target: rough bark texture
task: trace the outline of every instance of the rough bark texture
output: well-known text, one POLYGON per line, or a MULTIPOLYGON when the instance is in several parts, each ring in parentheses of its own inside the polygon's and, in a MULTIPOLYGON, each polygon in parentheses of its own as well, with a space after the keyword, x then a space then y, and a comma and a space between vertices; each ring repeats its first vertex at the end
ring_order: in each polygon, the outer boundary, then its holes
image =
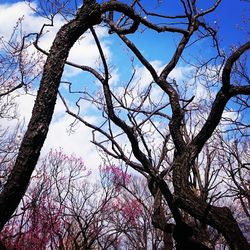
MULTIPOLYGON (((173 114, 169 126, 171 135, 176 149, 172 166, 173 172, 173 182, 175 195, 173 196, 164 178, 157 174, 150 160, 143 152, 132 127, 128 125, 116 114, 112 100, 112 96, 108 81, 109 77, 108 67, 100 45, 97 38, 95 38, 103 63, 105 71, 105 78, 101 78, 109 119, 124 131, 130 141, 133 153, 151 179, 149 184, 149 188, 152 194, 156 199, 153 223, 169 235, 173 233, 173 237, 177 243, 176 249, 180 250, 193 249, 210 249, 201 242, 195 241, 193 228, 186 223, 182 217, 180 208, 201 222, 210 225, 218 230, 225 237, 232 250, 248 250, 250 246, 244 237, 236 221, 228 208, 215 207, 207 203, 195 195, 191 189, 188 180, 193 162, 215 130, 221 119, 225 106, 232 96, 239 94, 250 94, 250 86, 230 86, 230 77, 232 66, 244 52, 250 48, 250 41, 243 45, 230 56, 225 65, 222 76, 222 89, 218 92, 210 113, 202 129, 190 143, 186 143, 182 133, 183 109, 180 104, 180 97, 173 85, 166 80, 168 76, 176 66, 193 33, 197 30, 200 23, 197 15, 191 18, 191 14, 186 13, 190 23, 187 30, 165 26, 161 28, 148 22, 139 15, 130 7, 117 1, 108 1, 100 6, 93 0, 85 0, 84 5, 78 10, 76 18, 60 29, 53 43, 45 65, 40 87, 27 131, 21 144, 19 153, 11 173, 0 195, 0 231, 16 209, 27 188, 32 173, 37 163, 41 149, 45 140, 52 117, 56 100, 58 89, 64 66, 70 49, 78 38, 89 28, 101 22, 101 14, 110 11, 122 12, 134 21, 132 28, 119 30, 110 19, 111 31, 116 32, 150 73, 157 84, 169 97, 173 114), (172 58, 159 76, 153 67, 143 56, 133 43, 123 35, 136 32, 140 23, 158 32, 178 32, 183 36, 172 58), (161 203, 162 197, 166 200, 175 221, 175 226, 165 223, 161 203)), ((215 5, 207 13, 213 11, 218 5, 221 0, 217 0, 215 5)))
POLYGON ((190 162, 192 149, 188 149, 187 151, 176 157, 176 159, 173 165, 173 182, 175 190, 176 197, 175 198, 174 204, 183 209, 195 218, 204 223, 212 226, 222 233, 225 238, 230 246, 231 249, 238 250, 248 250, 250 246, 240 229, 237 222, 234 218, 229 208, 225 207, 218 207, 210 205, 203 201, 198 197, 196 197, 190 188, 188 182, 188 173, 192 162, 190 162))
POLYGON ((22 142, 20 148, 16 161, 6 184, 4 185, 3 190, 0 195, 0 231, 11 216, 18 205, 26 190, 30 180, 31 175, 37 163, 40 153, 42 147, 46 137, 52 117, 56 101, 59 84, 63 71, 65 62, 68 56, 70 49, 79 37, 90 27, 101 22, 101 17, 99 5, 94 2, 96 1, 87 1, 79 10, 75 19, 71 21, 62 27, 57 34, 49 53, 44 69, 43 75, 38 93, 32 113, 32 116, 22 142))

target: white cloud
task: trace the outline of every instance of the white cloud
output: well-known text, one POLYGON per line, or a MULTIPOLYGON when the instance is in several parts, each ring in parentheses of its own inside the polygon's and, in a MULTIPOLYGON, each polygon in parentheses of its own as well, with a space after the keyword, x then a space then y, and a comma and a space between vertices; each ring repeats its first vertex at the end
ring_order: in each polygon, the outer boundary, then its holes
MULTIPOLYGON (((69 154, 73 153, 82 157, 85 161, 86 165, 92 168, 97 168, 101 161, 94 146, 90 142, 92 138, 91 130, 82 125, 76 128, 76 132, 69 135, 68 130, 73 118, 67 115, 64 106, 58 98, 53 120, 51 124, 49 132, 42 151, 42 157, 52 148, 57 148, 61 147, 65 152, 69 154)), ((0 35, 9 38, 19 17, 25 16, 22 24, 23 29, 26 33, 35 32, 39 32, 41 27, 47 20, 34 14, 30 8, 22 2, 10 5, 0 4, 0 35)), ((73 47, 70 52, 68 60, 81 65, 95 66, 100 66, 99 55, 97 48, 90 32, 86 32, 81 38, 73 47)), ((138 94, 145 90, 152 81, 152 77, 145 67, 136 67, 136 73, 131 85, 134 97, 123 97, 125 91, 117 83, 119 79, 119 71, 114 71, 111 83, 117 90, 118 95, 122 98, 126 99, 128 106, 133 102, 137 105, 141 100, 136 101, 138 94)), ((40 45, 43 49, 49 50, 57 31, 65 21, 58 15, 54 21, 54 27, 46 27, 46 34, 41 38, 40 45)), ((19 97, 18 101, 20 114, 28 122, 34 102, 34 97, 26 95, 19 97)), ((104 27, 97 27, 96 31, 100 39, 105 54, 109 61, 112 57, 111 47, 106 36, 107 33, 104 27)), ((182 85, 182 81, 188 79, 187 75, 191 69, 187 67, 177 67, 172 72, 169 77, 174 79, 182 85)), ((162 90, 154 85, 151 94, 151 100, 160 101, 162 94, 162 90)), ((70 77, 77 76, 82 71, 67 67, 63 77, 70 80, 70 77)), ((162 139, 157 133, 151 132, 150 137, 153 147, 158 148, 162 139)), ((200 85, 196 90, 197 103, 200 98, 205 98, 205 89, 200 85)), ((164 67, 161 61, 152 61, 151 63, 158 72, 164 67)), ((88 118, 95 122, 96 117, 90 117, 87 112, 88 118)), ((152 130, 150 126, 145 126, 144 130, 152 130)), ((165 99, 162 101, 166 102, 169 100, 165 99)))
MULTIPOLYGON (((28 5, 23 2, 18 2, 14 4, 0 4, 0 36, 4 38, 6 41, 9 40, 18 21, 21 17, 23 19, 19 28, 22 28, 23 35, 26 34, 39 32, 43 25, 44 24, 50 24, 49 20, 40 16, 36 15, 28 5)), ((69 54, 68 60, 81 65, 87 65, 91 67, 97 66, 99 63, 99 54, 91 33, 87 31, 75 44, 71 50, 69 54)), ((43 36, 39 39, 39 46, 44 50, 48 51, 51 46, 56 34, 59 29, 66 21, 60 16, 56 15, 53 21, 53 26, 47 26, 45 27, 43 36)), ((102 27, 97 27, 96 32, 101 42, 103 49, 104 53, 108 60, 111 58, 111 52, 109 46, 109 42, 104 40, 107 35, 106 28, 102 27)), ((64 76, 66 77, 70 77, 78 74, 82 71, 71 67, 66 69, 64 76)), ((29 48, 30 53, 34 52, 34 47, 33 49, 29 48)), ((21 42, 21 37, 19 37, 19 38, 21 42)))
MULTIPOLYGON (((70 51, 68 59, 68 61, 72 62, 79 65, 85 65, 96 68, 102 68, 99 52, 96 45, 92 35, 90 32, 86 32, 74 45, 70 51)), ((99 39, 101 43, 102 48, 107 61, 109 62, 111 60, 112 54, 109 46, 109 42, 105 40, 105 39, 107 35, 106 28, 102 27, 96 27, 95 30, 99 39)), ((70 67, 65 68, 64 76, 67 78, 78 75, 78 74, 82 72, 82 70, 76 68, 70 67)))
MULTIPOLYGON (((65 153, 70 155, 71 154, 82 157, 85 162, 86 166, 92 170, 95 169, 97 170, 100 164, 101 160, 98 154, 94 145, 90 142, 92 139, 92 134, 90 129, 80 124, 74 127, 74 132, 69 133, 70 124, 74 121, 74 118, 69 116, 64 112, 65 108, 59 98, 58 100, 55 109, 54 117, 49 129, 48 135, 42 150, 42 156, 46 155, 52 148, 57 149, 62 148, 65 153)), ((88 117, 88 120, 93 121, 95 120, 95 117, 88 117)))
MULTIPOLYGON (((69 155, 73 154, 78 157, 82 157, 87 167, 94 172, 96 171, 101 163, 101 160, 94 145, 90 142, 92 139, 92 134, 90 129, 80 124, 78 126, 74 127, 75 131, 74 133, 69 133, 69 128, 70 124, 75 120, 71 117, 65 112, 65 108, 61 100, 58 97, 52 121, 49 130, 48 134, 41 152, 41 157, 43 157, 52 149, 58 149, 62 148, 65 153, 69 155)), ((35 99, 35 96, 22 94, 15 98, 18 108, 17 110, 18 114, 18 119, 10 120, 5 119, 1 125, 1 128, 5 128, 9 127, 9 131, 14 130, 19 122, 24 122, 25 130, 30 118, 35 99)), ((87 119, 94 122, 96 118, 94 117, 88 116, 87 119)))
MULTIPOLYGON (((22 2, 19 2, 15 4, 0 4, 0 21, 1 25, 0 26, 0 34, 7 39, 10 38, 13 31, 13 28, 16 26, 18 19, 23 17, 27 20, 32 15, 32 11, 26 4, 22 2)), ((31 31, 34 31, 34 28, 35 28, 37 23, 33 23, 29 24, 25 21, 23 24, 26 29, 27 25, 33 28, 31 31)))
POLYGON ((11 95, 12 96, 7 98, 9 98, 13 97, 14 98, 12 102, 16 104, 16 108, 15 111, 11 110, 10 111, 10 115, 15 117, 15 119, 5 119, 1 118, 1 128, 8 128, 13 131, 16 127, 18 123, 23 124, 25 127, 31 116, 31 112, 33 107, 35 98, 33 95, 29 95, 25 94, 21 91, 18 92, 20 93, 15 93, 11 95))
POLYGON ((179 67, 175 67, 171 72, 169 76, 172 79, 176 79, 174 80, 178 83, 176 84, 182 84, 183 81, 189 79, 190 75, 190 74, 193 70, 193 68, 188 66, 182 67, 184 66, 177 66, 179 67))
MULTIPOLYGON (((98 167, 101 161, 94 146, 90 142, 92 134, 90 130, 84 126, 79 126, 74 134, 69 135, 68 130, 70 124, 74 119, 65 113, 65 109, 61 101, 58 99, 55 109, 54 117, 46 140, 42 152, 41 156, 43 156, 52 148, 57 148, 61 147, 65 152, 69 154, 73 153, 79 156, 83 157, 87 166, 93 168, 98 167)), ((22 30, 24 35, 33 32, 39 32, 44 23, 49 23, 49 20, 34 14, 32 10, 25 3, 20 1, 14 4, 4 4, 0 3, 0 35, 7 41, 10 39, 13 29, 16 25, 19 18, 23 18, 22 23, 22 30)), ((74 46, 71 50, 69 56, 69 60, 82 65, 97 66, 99 62, 99 54, 94 41, 90 32, 87 32, 74 46)), ((30 119, 35 97, 30 95, 20 95, 16 100, 18 105, 19 121, 25 120, 26 125, 30 119)), ((65 22, 60 16, 56 16, 54 20, 54 27, 47 27, 44 29, 45 33, 41 38, 39 45, 44 49, 48 51, 58 30, 63 24, 65 22)), ((105 54, 108 60, 112 57, 109 42, 105 40, 107 32, 104 27, 99 27, 95 29, 101 42, 105 54)), ((81 71, 71 68, 67 68, 63 76, 70 80, 70 76, 77 76, 81 71)), ((17 121, 15 120, 6 122, 4 125, 14 128, 17 121)), ((30 53, 34 52, 34 48, 28 48, 30 53)), ((116 72, 115 79, 120 78, 116 72)), ((92 120, 96 118, 93 117, 88 117, 92 120)))
POLYGON ((229 128, 229 126, 232 122, 233 121, 237 121, 235 120, 240 119, 241 115, 236 111, 232 110, 234 109, 230 109, 228 110, 224 110, 222 116, 221 125, 226 125, 226 129, 228 125, 229 128))

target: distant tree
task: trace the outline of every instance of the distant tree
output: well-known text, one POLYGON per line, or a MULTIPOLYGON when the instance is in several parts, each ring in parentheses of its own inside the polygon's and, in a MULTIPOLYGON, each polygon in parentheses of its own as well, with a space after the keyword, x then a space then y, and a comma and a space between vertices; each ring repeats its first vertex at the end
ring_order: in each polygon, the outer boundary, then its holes
MULTIPOLYGON (((197 1, 181 0, 176 2, 176 8, 169 14, 170 9, 164 6, 164 13, 150 10, 139 1, 135 0, 125 4, 120 1, 104 1, 100 4, 93 0, 85 0, 71 21, 65 24, 58 32, 49 53, 42 50, 36 41, 36 47, 47 55, 40 86, 29 125, 21 144, 15 163, 0 194, 0 229, 4 226, 16 209, 27 188, 49 128, 65 63, 89 73, 100 82, 102 90, 94 93, 78 91, 83 96, 75 103, 79 109, 77 113, 72 112, 62 94, 60 94, 68 113, 87 126, 93 129, 93 142, 107 155, 119 160, 140 173, 147 179, 149 189, 155 201, 160 201, 152 217, 155 226, 167 233, 171 233, 176 244, 176 249, 211 249, 210 240, 210 227, 222 235, 231 249, 249 249, 249 244, 244 234, 244 229, 227 203, 231 198, 239 200, 243 209, 247 211, 246 202, 249 198, 248 185, 248 172, 249 157, 245 153, 249 148, 249 121, 246 117, 249 112, 249 96, 250 92, 247 53, 250 47, 249 41, 233 47, 230 51, 222 51, 216 33, 216 28, 209 24, 209 14, 214 13, 222 1, 218 0, 208 7, 197 1), (108 28, 110 35, 116 36, 126 47, 131 67, 131 77, 124 80, 122 86, 117 87, 111 84, 112 68, 106 58, 94 26, 102 24, 108 28), (142 35, 148 30, 165 34, 164 41, 154 46, 158 46, 174 39, 175 47, 170 55, 166 52, 165 65, 158 65, 156 61, 149 60, 133 37, 134 33, 142 35), (92 34, 101 58, 102 68, 95 69, 85 65, 77 65, 72 62, 66 62, 71 47, 88 30, 92 34), (82 117, 80 99, 93 104, 100 113, 100 123, 91 124, 82 117), (190 68, 189 76, 180 80, 172 73, 184 65, 190 68), (173 217, 173 227, 169 225, 165 210, 160 203, 163 199, 173 217), (202 53, 202 58, 198 54, 200 42, 211 48, 212 53, 202 53), (141 65, 148 74, 144 80, 137 65, 141 65), (239 149, 234 150, 235 143, 239 149), (137 72, 141 75, 136 79, 137 72)), ((155 1, 158 6, 166 1, 155 1)), ((132 200, 130 200, 126 211, 129 211, 132 200)))
POLYGON ((68 156, 61 151, 51 151, 42 164, 35 172, 31 180, 31 184, 19 207, 2 232, 0 237, 2 242, 7 249, 46 249, 50 248, 55 249, 80 249, 78 248, 90 249, 100 235, 102 229, 101 222, 98 218, 101 217, 102 211, 101 207, 105 205, 105 199, 112 199, 112 191, 102 193, 95 185, 88 182, 86 177, 90 174, 86 169, 82 159, 72 156, 68 156))
MULTIPOLYGON (((147 182, 143 178, 130 174, 118 167, 113 166, 109 166, 101 169, 102 180, 115 188, 120 194, 114 199, 110 200, 105 208, 106 211, 112 211, 106 219, 114 231, 120 232, 118 240, 119 240, 119 245, 117 249, 121 249, 125 248, 132 249, 173 249, 173 243, 171 234, 167 235, 161 230, 153 227, 151 220, 152 215, 156 206, 155 206, 153 198, 147 188, 147 182)), ((168 215, 168 221, 172 219, 170 212, 168 215)))
POLYGON ((23 134, 23 121, 19 119, 18 110, 18 106, 16 102, 18 96, 27 94, 31 92, 33 82, 38 79, 41 73, 41 68, 43 60, 42 53, 38 52, 34 53, 29 53, 29 49, 32 45, 31 41, 26 40, 25 34, 21 28, 22 26, 23 18, 20 17, 13 29, 12 33, 9 40, 2 36, 0 38, 0 115, 1 122, 0 127, 0 189, 2 192, 3 185, 6 183, 8 175, 11 171, 15 161, 23 134), (12 121, 12 125, 9 125, 8 121, 12 121))
POLYGON ((146 190, 146 183, 133 176, 126 174, 119 168, 114 166, 108 167, 102 167, 100 170, 102 187, 100 184, 87 181, 91 174, 86 168, 81 158, 77 158, 73 156, 68 156, 61 151, 51 151, 44 160, 41 166, 39 166, 32 177, 30 185, 18 209, 1 232, 0 239, 7 249, 29 249, 33 248, 40 249, 120 249, 124 247, 135 248, 140 247, 147 250, 149 245, 154 249, 158 249, 163 242, 162 231, 153 228, 150 222, 152 206, 152 198, 146 190), (127 186, 129 180, 131 191, 127 186), (126 184, 126 190, 121 188, 126 184))

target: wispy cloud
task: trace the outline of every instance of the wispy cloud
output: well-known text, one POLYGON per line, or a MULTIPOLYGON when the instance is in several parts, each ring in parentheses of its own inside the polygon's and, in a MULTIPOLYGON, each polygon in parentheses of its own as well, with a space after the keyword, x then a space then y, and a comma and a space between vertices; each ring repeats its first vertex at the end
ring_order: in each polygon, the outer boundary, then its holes
MULTIPOLYGON (((90 143, 92 134, 88 128, 81 126, 75 127, 75 133, 69 133, 69 125, 73 122, 73 118, 68 116, 65 112, 65 108, 60 100, 58 99, 55 109, 54 117, 52 122, 50 128, 41 156, 43 156, 52 148, 57 148, 61 147, 65 152, 69 154, 73 153, 86 159, 86 165, 89 165, 91 168, 98 167, 100 163, 100 159, 96 151, 94 146, 90 143)), ((14 4, 0 4, 0 36, 4 38, 7 42, 10 38, 14 28, 21 17, 22 20, 20 28, 22 28, 22 34, 27 34, 35 32, 39 32, 43 24, 50 21, 35 14, 24 2, 19 2, 14 4)), ((70 52, 69 60, 73 61, 82 65, 86 64, 89 66, 96 66, 99 59, 99 54, 94 43, 91 33, 86 33, 75 45, 70 52)), ((6 127, 15 128, 16 123, 24 121, 26 126, 30 118, 35 99, 36 92, 34 90, 32 95, 26 95, 20 91, 20 93, 15 99, 18 107, 17 111, 18 115, 18 120, 9 121, 5 120, 2 126, 6 127)), ((54 27, 46 27, 45 32, 40 41, 39 44, 43 49, 48 51, 58 30, 65 22, 60 16, 54 18, 54 27)), ((72 68, 68 68, 64 75, 68 80, 72 76, 77 76, 77 74, 81 72, 72 68)), ((107 43, 103 40, 102 44, 105 55, 109 58, 111 57, 111 52, 107 43)), ((101 40, 105 38, 105 31, 103 27, 95 29, 101 40)), ((35 47, 29 49, 30 53, 35 52, 35 47)), ((93 120, 96 118, 90 115, 89 119, 93 120)))

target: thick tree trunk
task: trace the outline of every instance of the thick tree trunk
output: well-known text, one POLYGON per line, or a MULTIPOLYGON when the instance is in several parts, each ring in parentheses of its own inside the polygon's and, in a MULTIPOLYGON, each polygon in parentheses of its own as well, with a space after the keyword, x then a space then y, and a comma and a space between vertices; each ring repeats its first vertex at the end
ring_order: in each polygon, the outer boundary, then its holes
POLYGON ((42 147, 48 132, 49 127, 52 117, 56 101, 58 90, 66 59, 71 48, 78 38, 90 27, 101 22, 100 6, 93 1, 86 1, 84 5, 78 11, 76 18, 65 25, 60 29, 56 36, 45 64, 40 86, 33 110, 32 116, 22 142, 20 148, 17 158, 10 175, 0 195, 0 231, 16 209, 27 188, 33 171, 37 163, 40 153, 42 147))
POLYGON ((194 249, 201 250, 211 250, 204 243, 194 239, 193 236, 194 235, 193 228, 187 224, 185 222, 182 217, 178 207, 173 202, 173 197, 165 181, 159 178, 155 178, 155 183, 152 183, 153 179, 149 180, 149 188, 151 192, 154 197, 154 211, 152 215, 152 222, 155 227, 161 229, 167 236, 168 234, 169 239, 173 237, 176 242, 176 248, 179 250, 184 250, 189 249, 196 250, 194 249), (162 195, 165 198, 171 211, 176 224, 176 225, 171 224, 167 223, 163 208, 162 209, 161 203, 162 195))
POLYGON ((212 226, 218 230, 223 235, 230 246, 231 250, 246 250, 250 249, 250 245, 242 233, 239 227, 237 222, 234 218, 230 210, 226 207, 218 207, 208 204, 198 197, 194 195, 189 186, 188 181, 188 175, 190 167, 192 163, 192 149, 187 149, 187 151, 177 156, 175 161, 173 165, 173 182, 175 190, 175 198, 174 204, 181 208, 187 212, 195 218, 204 223, 212 226))
POLYGON ((167 250, 173 250, 173 245, 174 247, 172 235, 170 233, 166 233, 164 232, 163 240, 164 244, 164 249, 167 250))

